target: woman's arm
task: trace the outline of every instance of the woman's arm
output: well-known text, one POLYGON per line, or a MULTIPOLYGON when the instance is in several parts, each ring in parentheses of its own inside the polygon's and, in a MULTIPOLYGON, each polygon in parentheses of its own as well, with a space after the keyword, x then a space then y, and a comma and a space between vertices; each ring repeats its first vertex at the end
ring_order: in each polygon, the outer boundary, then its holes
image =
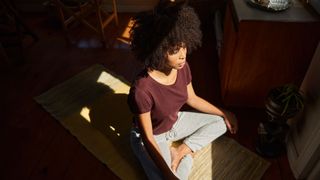
POLYGON ((234 134, 237 132, 238 127, 237 122, 234 115, 228 111, 222 110, 213 105, 195 94, 193 87, 191 82, 187 85, 187 89, 188 97, 187 104, 197 110, 205 113, 218 115, 223 117, 228 128, 231 133, 234 134))
POLYGON ((172 172, 171 170, 161 155, 160 149, 154 138, 152 128, 150 112, 148 112, 139 115, 139 125, 141 130, 142 137, 144 141, 145 146, 153 161, 161 171, 166 179, 178 179, 172 172))

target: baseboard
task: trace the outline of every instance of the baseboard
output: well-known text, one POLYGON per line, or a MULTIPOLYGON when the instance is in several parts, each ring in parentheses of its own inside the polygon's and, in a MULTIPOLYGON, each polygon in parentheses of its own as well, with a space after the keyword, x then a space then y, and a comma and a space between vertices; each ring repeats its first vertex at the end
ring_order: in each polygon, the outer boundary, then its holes
MULTIPOLYGON (((42 13, 46 12, 46 8, 45 6, 40 4, 24 3, 17 3, 16 5, 19 11, 20 10, 23 12, 42 13)), ((142 5, 121 5, 121 4, 117 6, 117 8, 118 12, 122 13, 129 12, 138 12, 147 10, 151 10, 153 7, 153 5, 152 4, 142 5)), ((112 6, 107 4, 102 6, 105 9, 111 12, 112 6)))
MULTIPOLYGON (((117 8, 118 12, 125 12, 123 13, 128 12, 138 12, 142 11, 151 10, 153 7, 153 5, 118 5, 117 8)), ((112 6, 110 5, 103 5, 102 7, 108 11, 111 11, 112 10, 112 6)))

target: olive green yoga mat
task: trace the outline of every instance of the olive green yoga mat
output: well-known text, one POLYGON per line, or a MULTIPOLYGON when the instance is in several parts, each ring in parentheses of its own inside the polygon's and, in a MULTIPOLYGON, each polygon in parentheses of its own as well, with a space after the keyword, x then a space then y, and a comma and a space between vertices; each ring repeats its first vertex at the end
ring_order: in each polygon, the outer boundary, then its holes
MULTIPOLYGON (((131 125, 131 114, 127 106, 126 101, 127 95, 129 91, 129 84, 109 71, 101 65, 96 64, 92 66, 59 85, 34 98, 39 104, 65 127, 71 134, 77 138, 80 143, 98 159, 105 164, 120 178, 126 180, 144 179, 145 177, 139 163, 135 158, 130 148, 128 135, 131 125)), ((231 180, 256 180, 260 179, 270 164, 265 160, 248 150, 230 138, 222 136, 199 152, 195 155, 194 164, 190 178, 196 180, 200 179, 231 180)))

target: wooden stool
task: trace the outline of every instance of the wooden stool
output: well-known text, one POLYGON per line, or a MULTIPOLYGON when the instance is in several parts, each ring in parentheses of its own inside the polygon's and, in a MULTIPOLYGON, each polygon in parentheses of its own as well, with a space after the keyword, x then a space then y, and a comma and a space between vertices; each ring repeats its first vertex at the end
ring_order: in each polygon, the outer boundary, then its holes
POLYGON ((67 41, 70 43, 71 42, 68 31, 68 25, 73 22, 75 21, 79 21, 80 22, 87 27, 95 32, 100 35, 103 45, 105 45, 105 35, 104 30, 107 25, 108 25, 113 19, 118 27, 118 20, 117 11, 116 0, 112 0, 112 11, 113 12, 109 13, 102 9, 102 4, 103 0, 74 0, 70 2, 77 3, 72 5, 72 6, 67 4, 62 0, 51 0, 55 5, 57 8, 59 15, 67 41), (94 11, 98 20, 97 26, 93 26, 90 22, 85 19, 87 15, 88 15, 93 11, 94 11), (102 15, 106 15, 108 17, 104 18, 103 19, 102 15), (65 16, 66 13, 69 17, 67 19, 65 16))

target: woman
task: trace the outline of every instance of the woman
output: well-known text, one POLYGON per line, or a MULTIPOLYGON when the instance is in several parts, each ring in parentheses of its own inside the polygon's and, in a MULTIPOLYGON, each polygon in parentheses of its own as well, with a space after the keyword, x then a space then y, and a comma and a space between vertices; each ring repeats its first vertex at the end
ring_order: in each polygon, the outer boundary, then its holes
POLYGON ((131 134, 131 145, 136 156, 137 156, 149 179, 187 179, 191 170, 193 157, 193 153, 210 143, 218 137, 225 133, 227 127, 232 134, 237 132, 237 123, 232 121, 229 115, 228 115, 218 108, 196 95, 193 89, 191 73, 186 58, 187 52, 190 52, 200 46, 202 35, 200 29, 200 22, 193 9, 182 3, 163 2, 158 4, 154 11, 141 13, 134 18, 135 22, 132 28, 131 33, 132 42, 131 43, 132 49, 138 59, 144 64, 145 68, 138 76, 132 86, 128 98, 128 103, 132 112, 135 114, 134 123, 131 134), (203 113, 193 112, 180 112, 180 109, 185 103, 203 113), (177 147, 170 147, 170 142, 179 140, 183 139, 183 143, 177 147))

